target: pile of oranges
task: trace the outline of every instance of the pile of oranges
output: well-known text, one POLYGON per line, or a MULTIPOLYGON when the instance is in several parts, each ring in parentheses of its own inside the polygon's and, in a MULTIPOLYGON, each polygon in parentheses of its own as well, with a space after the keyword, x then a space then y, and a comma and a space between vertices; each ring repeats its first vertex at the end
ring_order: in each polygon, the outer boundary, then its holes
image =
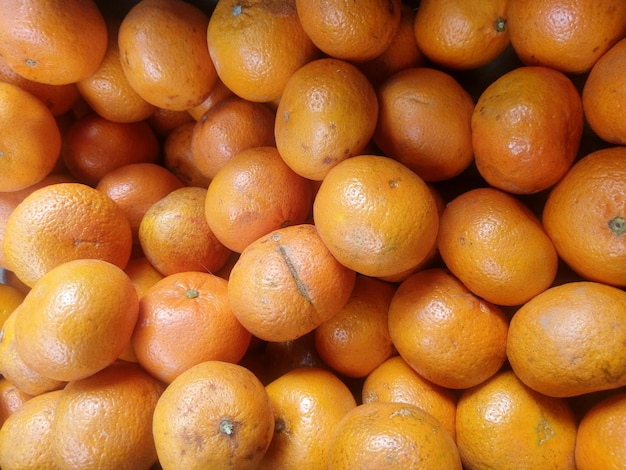
POLYGON ((626 3, 622 0, 365 0, 357 3, 338 0, 0 0, 0 318, 0 467, 4 469, 489 469, 619 469, 626 463, 626 3))

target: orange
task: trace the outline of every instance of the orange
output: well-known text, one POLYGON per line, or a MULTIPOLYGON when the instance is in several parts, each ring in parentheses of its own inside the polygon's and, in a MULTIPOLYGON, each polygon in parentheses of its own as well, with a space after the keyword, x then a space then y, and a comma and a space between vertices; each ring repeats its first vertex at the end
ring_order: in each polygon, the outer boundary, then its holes
POLYGON ((542 65, 567 73, 583 73, 589 70, 598 59, 614 44, 626 35, 626 3, 620 0, 594 0, 590 1, 568 0, 508 0, 508 24, 511 43, 516 53, 524 63, 531 65, 542 65))
POLYGON ((620 393, 602 401, 590 409, 583 417, 578 428, 575 452, 577 470, 590 470, 600 468, 619 468, 626 460, 626 416, 626 393, 620 393))
POLYGON ((0 466, 5 469, 42 469, 51 468, 53 458, 52 445, 53 433, 52 429, 57 407, 62 391, 58 390, 45 393, 32 398, 10 416, 0 430, 0 466))
POLYGON ((196 121, 201 120, 202 116, 214 106, 225 99, 235 96, 232 90, 229 88, 218 78, 216 85, 212 89, 203 102, 196 106, 185 111, 196 121))
POLYGON ((460 2, 452 0, 422 0, 417 10, 414 27, 417 44, 423 54, 435 64, 443 68, 465 70, 478 68, 495 60, 511 44, 507 26, 507 12, 508 0, 473 0, 460 2))
POLYGON ((64 469, 88 468, 109 469, 148 469, 158 461, 151 426, 153 413, 164 386, 135 364, 117 362, 89 377, 71 382, 61 391, 52 428, 52 446, 55 468, 64 469))
POLYGON ((144 254, 153 266, 165 276, 183 271, 199 271, 216 272, 225 264, 230 255, 231 251, 220 242, 210 229, 204 215, 204 206, 207 190, 199 187, 183 187, 173 191, 152 205, 146 212, 139 226, 138 237, 144 254))
POLYGON ((310 181, 294 172, 283 160, 275 147, 257 147, 240 151, 218 171, 208 187, 205 203, 205 215, 209 226, 215 235, 222 243, 233 251, 240 252, 253 241, 276 229, 305 222, 311 210, 313 197, 313 191, 310 181))
POLYGON ((160 465, 165 470, 184 468, 190 470, 213 468, 245 470, 257 468, 271 441, 274 430, 274 417, 269 397, 263 385, 254 374, 240 365, 218 361, 207 361, 192 367, 176 378, 167 388, 157 403, 153 420, 153 432, 160 465))
POLYGON ((322 360, 330 367, 341 374, 351 377, 365 377, 395 352, 388 329, 387 314, 395 289, 394 285, 377 279, 364 276, 357 276, 354 288, 349 299, 342 309, 330 319, 319 325, 315 330, 315 347, 322 360))
POLYGON ((279 98, 287 81, 296 70, 317 56, 317 49, 302 27, 296 8, 296 0, 259 0, 243 3, 238 0, 226 0, 217 3, 210 19, 207 32, 208 48, 219 77, 224 84, 237 95, 248 100, 258 102, 270 102, 279 98))
POLYGON ((0 284, 0 327, 12 312, 21 304, 25 297, 25 294, 16 287, 4 284, 0 284))
POLYGON ((340 264, 328 250, 312 224, 301 224, 278 229, 256 240, 246 247, 232 268, 228 283, 228 295, 233 311, 243 326, 260 339, 276 342, 292 340, 309 333, 322 323, 338 313, 348 300, 355 283, 355 272, 340 264))
POLYGON ((119 267, 102 260, 88 259, 68 261, 50 270, 32 288, 17 311, 15 321, 15 349, 27 365, 43 376, 62 381, 75 380, 89 376, 111 364, 120 354, 129 341, 137 318, 138 308, 138 298, 135 288, 128 276, 119 267))
POLYGON ((175 129, 184 124, 191 122, 195 122, 194 118, 186 110, 180 111, 172 110, 161 108, 157 108, 151 116, 147 120, 150 125, 157 135, 161 140, 165 138, 175 129))
POLYGON ((18 388, 4 377, 0 379, 0 429, 8 417, 23 406, 27 401, 34 397, 32 395, 28 394, 18 388))
POLYGON ((419 176, 405 166, 393 159, 380 156, 362 155, 345 160, 333 168, 321 183, 313 204, 313 214, 317 230, 330 251, 341 263, 359 273, 374 277, 393 276, 407 271, 419 265, 429 254, 435 241, 438 228, 438 214, 436 202, 429 188, 419 176))
POLYGON ((356 406, 356 400, 346 385, 330 371, 312 367, 300 367, 287 372, 267 385, 266 390, 271 402, 275 421, 274 435, 270 445, 259 467, 261 469, 293 468, 326 469, 328 462, 327 454, 331 441, 331 434, 337 424, 345 414, 356 406))
POLYGON ((127 164, 136 163, 156 162, 159 155, 159 144, 156 135, 146 121, 130 122, 126 123, 110 121, 94 113, 88 113, 71 124, 64 134, 61 154, 65 165, 71 174, 81 182, 95 187, 103 176, 113 170, 127 164))
POLYGON ((473 145, 476 165, 480 174, 491 186, 516 194, 531 194, 551 187, 563 177, 574 161, 581 141, 583 126, 583 114, 581 97, 570 79, 562 73, 546 67, 519 67, 505 74, 489 85, 480 96, 471 119, 473 145))
POLYGON ((135 5, 124 17, 119 29, 118 41, 121 60, 123 70, 132 88, 146 101, 158 107, 171 110, 181 111, 194 107, 203 101, 217 81, 217 74, 209 53, 206 40, 206 34, 209 18, 200 8, 182 0, 143 0, 135 5))
POLYGON ((474 101, 466 90, 449 74, 432 68, 422 67, 405 69, 391 76, 377 89, 379 112, 377 124, 373 139, 377 146, 388 156, 401 162, 427 181, 437 181, 449 179, 461 173, 472 163, 474 153, 472 145, 471 119, 474 108, 474 101))
POLYGON ((626 324, 626 292, 608 285, 586 281, 566 283, 549 289, 530 300, 515 312, 511 320, 507 343, 508 360, 516 374, 526 385, 546 395, 561 397, 566 397, 626 386, 626 351, 623 346, 626 341, 626 329, 619 327, 626 324))
POLYGON ((50 109, 39 99, 16 85, 0 81, 0 119, 5 130, 0 138, 0 153, 3 163, 3 170, 0 176, 0 191, 4 192, 21 190, 39 182, 50 173, 55 166, 59 156, 62 144, 60 130, 50 109))
POLYGON ((140 300, 138 319, 131 340, 132 346, 138 361, 149 373, 166 383, 170 383, 183 372, 196 364, 210 360, 217 360, 236 363, 244 356, 251 339, 251 334, 243 328, 231 310, 228 299, 227 281, 210 273, 196 272, 182 272, 167 276, 153 285, 140 300))
POLYGON ((360 468, 388 468, 437 469, 461 470, 461 460, 453 439, 437 419, 422 409, 412 404, 388 402, 372 402, 357 406, 345 415, 332 432, 328 460, 328 470, 360 468))
POLYGON ((209 177, 203 175, 195 164, 191 148, 191 142, 196 123, 194 120, 180 125, 166 135, 162 148, 163 158, 163 165, 188 186, 194 186, 207 188, 211 180, 209 177))
POLYGON ((84 258, 93 258, 105 260, 123 268, 129 260, 132 244, 132 234, 128 220, 120 208, 104 193, 80 183, 58 183, 48 185, 34 191, 21 202, 10 215, 6 225, 3 245, 7 268, 15 273, 20 280, 30 287, 48 271, 54 267, 66 261, 84 258))
POLYGON ((550 192, 544 206, 542 218, 546 232, 552 240, 560 257, 577 273, 587 279, 620 286, 626 286, 626 273, 623 268, 626 257, 626 154, 625 147, 614 147, 595 151, 585 156, 575 164, 558 185, 550 192))
POLYGON ((585 81, 582 92, 582 100, 585 117, 593 131, 605 141, 613 144, 624 145, 626 141, 626 126, 624 122, 625 118, 623 108, 626 101, 626 82, 624 76, 618 71, 626 69, 626 39, 622 39, 610 49, 594 64, 585 81))
POLYGON ((440 218, 438 241, 439 252, 447 268, 473 293, 492 303, 505 306, 520 305, 549 287, 555 278, 558 265, 558 257, 554 246, 543 229, 539 220, 517 197, 489 187, 471 189, 454 198, 446 207, 440 218))
POLYGON ((335 58, 353 61, 363 61, 372 59, 383 53, 393 39, 400 23, 401 7, 401 0, 369 0, 356 7, 352 4, 339 0, 296 0, 297 12, 304 30, 318 48, 326 54, 335 58))
POLYGON ((573 412, 564 399, 545 396, 527 387, 510 371, 503 371, 481 384, 464 391, 460 397, 457 405, 456 426, 457 445, 465 468, 480 469, 498 468, 504 470, 509 470, 544 468, 575 469, 574 453, 577 425, 573 412))
POLYGON ((34 0, 3 0, 0 4, 0 10, 4 13, 0 19, 0 55, 4 57, 11 68, 24 77, 34 81, 56 85, 74 83, 88 76, 96 70, 105 53, 107 42, 107 30, 104 18, 93 0, 55 0, 43 2, 34 0))
POLYGON ((381 364, 368 375, 362 385, 362 403, 379 402, 388 402, 407 403, 417 406, 435 417, 454 439, 456 432, 456 397, 452 391, 431 382, 421 376, 400 356, 396 355, 388 359, 381 364))
POLYGON ((308 63, 292 74, 285 87, 277 109, 274 130, 277 149, 286 162, 296 173, 313 180, 322 180, 333 166, 352 156, 360 154, 369 142, 375 130, 378 111, 377 99, 372 85, 363 74, 353 65, 345 61, 332 58, 323 58, 308 63))
POLYGON ((139 300, 140 300, 153 285, 164 277, 144 256, 131 258, 124 270, 131 280, 136 288, 139 300))

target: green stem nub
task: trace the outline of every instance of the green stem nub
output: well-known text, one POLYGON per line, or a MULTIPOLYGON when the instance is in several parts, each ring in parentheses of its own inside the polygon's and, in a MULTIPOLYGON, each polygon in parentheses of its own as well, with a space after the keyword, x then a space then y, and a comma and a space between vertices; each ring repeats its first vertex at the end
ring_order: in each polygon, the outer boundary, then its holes
POLYGON ((495 20, 494 24, 495 30, 498 33, 502 33, 506 31, 506 27, 507 21, 505 18, 499 17, 495 20))
POLYGON ((192 299, 197 298, 199 295, 199 291, 195 289, 191 288, 185 294, 187 298, 192 299))
POLYGON ((618 236, 626 233, 626 219, 620 216, 616 216, 615 218, 611 219, 608 223, 609 228, 610 228, 614 235, 618 236))

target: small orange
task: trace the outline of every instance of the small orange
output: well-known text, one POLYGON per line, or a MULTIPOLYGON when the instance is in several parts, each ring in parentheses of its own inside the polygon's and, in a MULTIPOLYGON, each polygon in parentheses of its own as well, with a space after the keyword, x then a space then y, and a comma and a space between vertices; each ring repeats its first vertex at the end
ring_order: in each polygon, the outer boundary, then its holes
POLYGON ((240 152, 222 166, 209 185, 205 202, 205 215, 209 226, 217 238, 232 251, 240 252, 253 241, 278 228, 304 223, 309 215, 312 207, 313 191, 310 181, 294 172, 283 160, 275 147, 254 147, 240 152))
POLYGON ((28 394, 18 388, 8 380, 3 377, 0 380, 0 429, 9 416, 22 407, 24 403, 33 398, 33 395, 28 394))
POLYGON ((201 120, 204 114, 210 110, 214 106, 225 99, 235 96, 232 90, 229 88, 218 78, 217 82, 203 102, 196 106, 187 110, 187 113, 196 121, 201 120))
POLYGON ((308 63, 292 74, 285 87, 276 111, 274 130, 277 149, 286 162, 296 173, 313 180, 322 180, 331 168, 349 157, 360 154, 369 142, 374 132, 378 113, 378 103, 373 87, 366 77, 353 65, 345 61, 332 58, 323 58, 308 63))
POLYGON ((543 229, 539 220, 517 197, 491 187, 470 189, 453 199, 446 207, 440 218, 438 240, 439 252, 447 268, 471 291, 489 302, 504 306, 512 306, 522 304, 549 287, 555 278, 558 265, 558 257, 553 244, 543 229))
POLYGON ((337 424, 345 414, 356 406, 356 401, 349 389, 339 378, 330 371, 313 367, 300 367, 287 372, 267 385, 266 390, 271 402, 275 420, 274 435, 267 451, 259 467, 261 469, 295 468, 326 469, 328 462, 328 449, 331 443, 331 434, 337 424))
POLYGON ((348 300, 355 283, 355 272, 340 264, 331 254, 319 236, 314 225, 301 224, 278 229, 254 241, 244 249, 231 271, 228 283, 228 295, 233 311, 243 326, 260 339, 275 342, 293 340, 310 332, 322 323, 338 313, 348 300))
POLYGON ((397 161, 383 156, 361 155, 344 160, 332 169, 321 183, 313 204, 313 215, 318 232, 330 251, 341 263, 359 273, 373 277, 393 276, 416 267, 428 256, 436 239, 438 227, 438 213, 435 199, 426 183, 415 173, 397 161))
POLYGON ((208 188, 211 179, 200 172, 194 161, 191 146, 192 138, 196 123, 194 120, 183 124, 168 133, 164 140, 162 148, 163 158, 163 166, 180 179, 185 185, 208 188))
POLYGON ((21 304, 25 297, 25 293, 16 288, 16 287, 4 284, 0 284, 0 327, 12 312, 21 304))
POLYGON ((271 403, 263 385, 254 374, 240 365, 218 361, 207 361, 192 367, 176 378, 162 394, 156 406, 153 419, 153 433, 160 465, 165 470, 181 469, 196 470, 212 468, 245 470, 257 468, 271 442, 274 429, 274 418, 271 403))
POLYGON ((131 280, 137 291, 138 297, 140 300, 153 285, 164 277, 143 255, 139 257, 131 258, 124 270, 131 280))
POLYGON ((147 120, 154 131, 161 140, 166 138, 173 130, 184 124, 192 122, 195 123, 194 119, 187 110, 179 111, 161 108, 157 108, 147 120))

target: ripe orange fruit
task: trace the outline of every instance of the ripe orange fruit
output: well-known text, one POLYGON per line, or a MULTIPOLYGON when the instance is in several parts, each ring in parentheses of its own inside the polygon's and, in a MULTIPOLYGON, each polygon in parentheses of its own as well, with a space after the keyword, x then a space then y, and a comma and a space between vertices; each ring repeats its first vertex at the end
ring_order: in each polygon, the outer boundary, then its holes
POLYGON ((12 312, 21 304, 25 297, 25 293, 21 291, 16 287, 4 284, 0 284, 0 327, 12 312))
POLYGON ((192 121, 179 126, 167 134, 164 140, 162 148, 163 158, 163 165, 186 185, 207 188, 212 179, 202 174, 196 165, 193 156, 191 148, 192 137, 196 122, 192 121))
POLYGON ((465 468, 492 468, 516 470, 522 468, 558 468, 574 470, 574 451, 577 423, 572 410, 564 399, 545 396, 525 386, 512 371, 507 370, 497 374, 481 384, 463 391, 457 404, 456 427, 457 444, 465 468))
POLYGON ((192 470, 211 468, 234 469, 256 469, 270 444, 274 430, 274 418, 270 401, 263 385, 254 374, 240 365, 217 361, 207 361, 192 367, 176 378, 163 393, 156 406, 153 421, 153 432, 160 465, 165 470, 181 468, 192 470))
POLYGON ((496 59, 509 46, 510 42, 507 25, 507 10, 508 0, 479 0, 459 2, 451 0, 422 0, 417 10, 414 27, 417 44, 424 55, 434 63, 444 68, 465 70, 478 68, 496 59))
POLYGON ((51 172, 55 166, 59 156, 62 144, 60 131, 52 113, 42 101, 30 93, 12 84, 0 81, 0 119, 4 124, 5 131, 0 138, 0 154, 3 164, 3 170, 0 176, 0 191, 4 192, 21 190, 39 182, 51 172))
POLYGON ((412 404, 422 409, 435 417, 454 439, 456 432, 456 397, 452 391, 431 382, 420 375, 400 356, 396 355, 388 359, 381 364, 368 375, 362 385, 362 403, 379 402, 391 402, 412 404))
POLYGON ((359 468, 382 468, 447 469, 462 469, 461 462, 454 440, 437 419, 422 409, 410 404, 389 402, 372 402, 357 406, 347 413, 332 432, 328 458, 329 462, 328 468, 332 470, 359 468))
POLYGON ((310 332, 322 323, 338 313, 348 300, 355 283, 355 272, 340 264, 332 255, 318 234, 314 225, 300 224, 275 230, 253 242, 245 248, 232 268, 228 283, 228 296, 234 313, 245 328, 258 338, 275 342, 293 340, 310 332))
POLYGON ((315 347, 322 360, 330 367, 341 374, 351 377, 364 377, 377 367, 394 353, 394 347, 388 329, 387 314, 391 300, 395 292, 395 286, 381 280, 358 275, 350 297, 341 310, 331 318, 318 326, 315 330, 315 347))
POLYGON ((318 48, 328 56, 351 61, 364 61, 372 59, 384 52, 392 40, 399 26, 401 11, 401 0, 370 0, 361 4, 356 8, 351 4, 337 0, 328 1, 316 0, 296 0, 297 12, 304 30, 318 48))
POLYGON ((507 343, 507 355, 510 363, 517 376, 528 386, 546 395, 564 397, 617 388, 626 385, 626 351, 623 346, 626 339, 626 331, 618 326, 626 323, 626 294, 623 290, 600 283, 581 281, 568 283, 553 287, 536 296, 518 309, 511 319, 507 343))
POLYGON ((198 187, 183 187, 173 191, 152 205, 146 212, 140 224, 138 234, 143 253, 153 266, 165 276, 184 271, 204 271, 213 273, 217 271, 226 263, 231 251, 220 242, 210 229, 204 215, 204 207, 207 189, 198 187))
POLYGON ((216 85, 212 89, 203 102, 196 106, 185 111, 196 121, 200 121, 203 115, 207 112, 214 106, 220 102, 235 95, 231 89, 229 88, 218 78, 216 85))
POLYGON ((8 218, 4 234, 3 247, 8 269, 14 272, 20 280, 31 287, 47 272, 54 267, 66 261, 84 258, 102 259, 123 268, 129 260, 132 246, 132 234, 128 220, 119 207, 105 194, 84 184, 76 183, 58 183, 48 185, 34 191, 19 204, 8 218))
POLYGON ((140 300, 153 285, 164 277, 143 255, 139 257, 131 258, 124 270, 131 280, 137 291, 138 297, 140 300))
POLYGON ((152 431, 152 417, 158 400, 164 389, 164 385, 151 376, 135 364, 117 362, 91 376, 70 382, 60 393, 52 428, 52 447, 55 467, 62 469, 91 468, 108 469, 148 469, 156 463, 157 457, 152 431))
POLYGON ((470 95, 451 75, 433 68, 420 67, 406 69, 395 74, 386 80, 377 90, 379 113, 377 124, 373 139, 377 146, 388 156, 401 162, 427 181, 437 181, 449 179, 461 173, 472 163, 474 153, 472 145, 471 119, 474 108, 474 102, 470 95))
POLYGON ((253 241, 276 229, 305 222, 311 211, 313 196, 313 191, 310 181, 294 172, 283 160, 275 147, 256 147, 239 152, 218 171, 208 187, 205 203, 205 214, 208 225, 220 242, 235 252, 240 252, 253 241))
POLYGON ((318 232, 330 251, 342 264, 355 271, 368 276, 377 277, 391 276, 408 271, 421 263, 430 252, 436 238, 438 227, 438 214, 436 202, 429 188, 421 178, 405 166, 393 159, 381 156, 363 155, 345 160, 333 168, 321 183, 313 204, 313 215, 318 232))
POLYGON ((34 81, 56 85, 74 83, 88 76, 96 70, 105 53, 107 42, 107 30, 105 21, 95 2, 91 0, 56 0, 43 2, 30 0, 3 0, 0 4, 0 10, 4 13, 0 19, 0 55, 4 57, 11 68, 24 77, 34 81))
POLYGON ((577 273, 587 279, 619 286, 626 286, 626 273, 623 268, 626 257, 626 178, 626 149, 622 147, 614 147, 595 151, 580 159, 550 193, 544 205, 542 218, 546 233, 550 236, 560 257, 577 273))
POLYGON ((360 154, 369 142, 374 132, 378 113, 378 103, 373 87, 364 75, 353 64, 333 58, 323 58, 308 63, 292 74, 285 87, 277 109, 274 130, 277 149, 286 162, 296 173, 313 180, 322 180, 331 168, 347 158, 360 154))
POLYGON ((619 468, 626 460, 626 441, 624 437, 626 433, 626 393, 620 393, 603 400, 588 411, 583 417, 578 427, 575 454, 577 470, 590 470, 598 468, 619 468))
POLYGON ((189 113, 187 110, 179 111, 161 108, 157 108, 147 120, 150 125, 160 139, 164 139, 175 129, 184 124, 191 122, 195 122, 194 118, 189 113))
POLYGON ((118 42, 123 71, 133 89, 146 101, 160 108, 179 111, 186 110, 200 104, 206 97, 217 81, 217 74, 207 47, 206 34, 209 18, 199 7, 182 0, 141 0, 124 16, 119 29, 118 42))
POLYGON ((279 0, 248 2, 243 4, 237 0, 226 0, 216 4, 210 19, 207 32, 208 48, 219 77, 229 89, 242 98, 257 102, 269 102, 279 98, 288 79, 297 69, 317 56, 317 49, 302 27, 297 13, 295 0, 279 0), (233 30, 240 33, 233 36, 233 30))
POLYGON ((15 347, 18 354, 28 366, 43 376, 62 381, 76 380, 93 374, 114 362, 129 341, 137 318, 138 306, 137 293, 131 281, 122 269, 108 262, 94 259, 83 259, 66 262, 48 271, 32 288, 17 311, 15 321, 15 347))
POLYGON ((313 367, 300 367, 287 372, 267 385, 266 390, 271 402, 275 421, 274 435, 267 451, 259 467, 261 469, 294 468, 326 469, 328 462, 328 449, 331 442, 331 432, 347 412, 356 406, 356 401, 349 389, 339 378, 330 371, 313 367))
POLYGON ((489 85, 480 96, 471 119, 473 144, 476 165, 480 174, 492 186, 515 194, 531 194, 551 187, 563 177, 574 161, 581 141, 583 126, 583 114, 581 97, 570 79, 562 73, 548 67, 519 67, 505 74, 489 85))
POLYGON ((131 338, 132 346, 138 361, 149 373, 166 383, 170 383, 183 372, 196 364, 210 360, 217 360, 236 363, 244 356, 252 336, 239 322, 231 310, 228 299, 227 281, 210 273, 196 272, 191 271, 172 274, 159 281, 149 289, 140 301, 138 320, 131 338))
POLYGON ((494 188, 475 188, 467 191, 454 198, 446 207, 440 218, 438 241, 439 252, 447 268, 471 291, 489 302, 504 306, 512 306, 522 304, 549 287, 555 278, 558 265, 558 257, 554 246, 542 227, 537 217, 516 197, 494 188))
POLYGON ((511 43, 516 53, 524 63, 531 65, 542 65, 567 73, 582 73, 588 71, 598 59, 614 44, 626 35, 626 4, 620 0, 598 0, 583 2, 576 0, 508 0, 508 24, 511 43))
POLYGON ((25 402, 33 398, 33 395, 28 394, 21 390, 4 377, 0 378, 0 429, 9 416, 22 407, 25 402))

